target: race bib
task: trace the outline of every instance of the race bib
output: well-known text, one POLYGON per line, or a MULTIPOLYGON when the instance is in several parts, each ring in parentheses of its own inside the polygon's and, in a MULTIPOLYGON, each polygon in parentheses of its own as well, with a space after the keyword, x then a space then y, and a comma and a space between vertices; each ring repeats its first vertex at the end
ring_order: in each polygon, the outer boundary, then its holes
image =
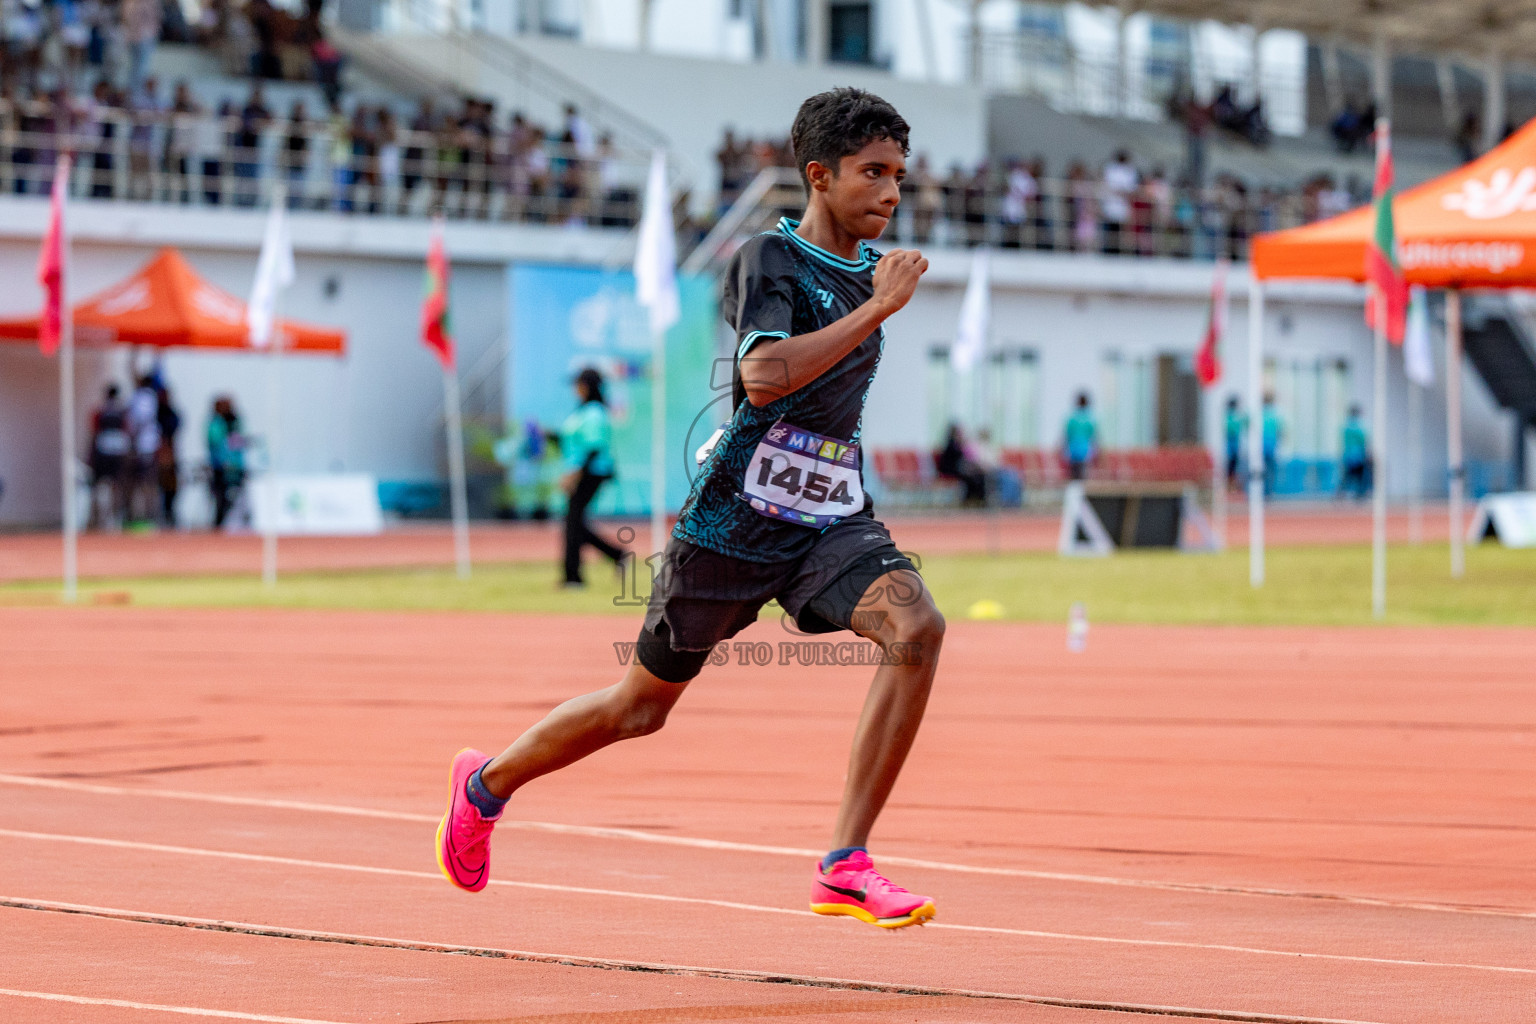
POLYGON ((744 478, 743 494, 753 509, 766 516, 821 529, 861 510, 864 502, 860 472, 860 448, 799 429, 781 420, 772 425, 755 451, 744 478))

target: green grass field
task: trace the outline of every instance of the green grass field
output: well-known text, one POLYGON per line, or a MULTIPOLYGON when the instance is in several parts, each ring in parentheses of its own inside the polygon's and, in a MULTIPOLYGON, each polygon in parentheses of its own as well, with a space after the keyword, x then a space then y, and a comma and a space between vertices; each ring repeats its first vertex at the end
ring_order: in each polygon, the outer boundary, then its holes
MULTIPOLYGON (((1249 586, 1246 550, 1213 555, 1188 555, 1170 552, 1128 552, 1101 559, 1067 559, 1039 553, 945 556, 923 560, 922 570, 942 611, 952 619, 964 618, 972 604, 985 598, 1001 603, 1007 620, 1064 621, 1071 602, 1082 601, 1095 622, 1305 625, 1358 625, 1370 623, 1370 551, 1368 546, 1272 549, 1268 558, 1268 585, 1257 591, 1249 586)), ((461 583, 450 570, 386 570, 290 575, 269 591, 254 576, 132 579, 88 581, 84 600, 127 594, 133 605, 155 607, 268 607, 391 610, 638 614, 638 603, 618 604, 619 582, 603 566, 590 566, 588 590, 569 591, 556 588, 553 563, 526 562, 477 566, 472 580, 461 583)), ((1388 624, 1536 625, 1536 553, 1483 545, 1468 551, 1468 575, 1460 582, 1450 580, 1446 546, 1394 547, 1389 558, 1388 624)), ((48 600, 56 586, 28 582, 0 587, 0 604, 48 600)))

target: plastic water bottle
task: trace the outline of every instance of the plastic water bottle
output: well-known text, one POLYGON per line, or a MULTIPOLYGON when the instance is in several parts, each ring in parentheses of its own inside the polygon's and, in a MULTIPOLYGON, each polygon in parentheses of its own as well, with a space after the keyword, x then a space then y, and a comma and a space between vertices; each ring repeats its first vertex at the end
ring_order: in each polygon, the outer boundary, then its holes
POLYGON ((1073 653, 1082 653, 1086 648, 1089 626, 1086 609, 1083 603, 1079 601, 1070 605, 1067 639, 1068 650, 1073 653))

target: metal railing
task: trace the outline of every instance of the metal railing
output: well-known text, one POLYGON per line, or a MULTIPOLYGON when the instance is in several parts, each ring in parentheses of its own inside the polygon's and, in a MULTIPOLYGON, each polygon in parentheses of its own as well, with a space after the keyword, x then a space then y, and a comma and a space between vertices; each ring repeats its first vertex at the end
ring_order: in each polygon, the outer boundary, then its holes
MULTIPOLYGON (((1100 180, 1023 179, 994 176, 956 180, 923 179, 909 175, 895 222, 883 238, 887 244, 974 247, 982 244, 1004 249, 1198 259, 1246 259, 1249 241, 1255 233, 1304 224, 1355 205, 1355 197, 1319 196, 1316 191, 1247 190, 1230 180, 1201 189, 1178 188, 1161 182, 1144 182, 1128 192, 1110 189, 1100 180)), ((694 272, 728 258, 741 239, 770 227, 781 214, 797 215, 805 200, 796 170, 771 166, 761 171, 685 263, 694 272)))
POLYGON ((282 184, 292 209, 409 216, 441 213, 449 217, 627 228, 638 222, 649 154, 609 147, 586 152, 533 136, 454 125, 432 132, 372 127, 361 132, 344 123, 270 119, 258 122, 235 116, 126 111, 111 107, 82 112, 52 104, 0 104, 0 193, 45 195, 51 187, 56 154, 70 151, 75 157, 71 194, 102 200, 161 202, 213 207, 265 207, 282 184))

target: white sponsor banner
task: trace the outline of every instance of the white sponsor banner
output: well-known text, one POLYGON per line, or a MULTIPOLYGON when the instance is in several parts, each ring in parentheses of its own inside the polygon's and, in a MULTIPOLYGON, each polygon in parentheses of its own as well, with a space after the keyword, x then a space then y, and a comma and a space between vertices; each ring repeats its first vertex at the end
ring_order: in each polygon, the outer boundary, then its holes
POLYGON ((329 474, 325 475, 274 475, 257 478, 252 483, 253 528, 264 533, 271 526, 278 535, 362 535, 382 533, 383 525, 376 478, 369 474, 329 474))
POLYGON ((1479 501, 1468 536, 1469 543, 1477 543, 1485 537, 1491 525, 1500 543, 1511 548, 1536 547, 1536 492, 1518 492, 1486 496, 1479 501))

